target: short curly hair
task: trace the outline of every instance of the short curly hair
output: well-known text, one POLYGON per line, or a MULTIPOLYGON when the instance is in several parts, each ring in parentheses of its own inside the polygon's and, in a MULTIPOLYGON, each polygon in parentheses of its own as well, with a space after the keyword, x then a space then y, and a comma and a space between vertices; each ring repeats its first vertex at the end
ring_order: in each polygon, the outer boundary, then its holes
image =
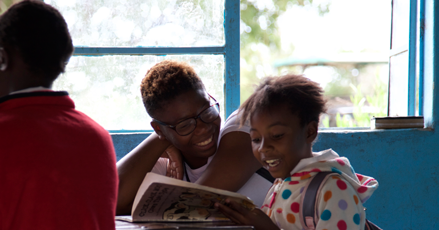
POLYGON ((60 73, 64 72, 66 63, 72 54, 74 50, 71 37, 66 23, 60 12, 53 7, 41 1, 33 0, 24 0, 12 6, 0 16, 0 45, 18 51, 29 69, 29 70, 42 76, 47 80, 51 81, 55 80, 60 73))
POLYGON ((205 89, 204 85, 194 70, 189 64, 182 62, 171 60, 166 60, 158 63, 148 70, 141 83, 141 93, 144 105, 148 114, 153 118, 156 112, 156 111, 164 107, 166 103, 174 99, 178 96, 189 91, 194 90, 205 89))
POLYGON ((326 101, 323 95, 323 90, 318 83, 312 81, 300 75, 286 75, 278 77, 267 77, 261 80, 254 93, 241 105, 240 109, 243 114, 240 122, 242 126, 246 121, 251 119, 252 114, 258 111, 261 111, 283 105, 287 105, 292 113, 298 115, 302 127, 312 121, 320 122, 319 121, 320 114, 326 112, 326 101))

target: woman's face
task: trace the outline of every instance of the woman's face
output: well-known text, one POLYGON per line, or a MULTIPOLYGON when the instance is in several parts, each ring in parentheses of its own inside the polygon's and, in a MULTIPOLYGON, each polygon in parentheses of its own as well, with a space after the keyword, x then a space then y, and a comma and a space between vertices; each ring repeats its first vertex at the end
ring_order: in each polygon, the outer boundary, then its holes
MULTIPOLYGON (((166 126, 155 124, 160 129, 155 131, 160 135, 162 135, 173 144, 176 148, 180 150, 188 164, 193 168, 198 168, 207 163, 207 158, 215 154, 217 147, 217 143, 220 129, 221 119, 219 116, 217 119, 212 122, 207 124, 197 118, 196 129, 188 135, 184 136, 179 135, 176 131, 166 126)), ((203 89, 186 92, 165 104, 164 108, 157 111, 154 118, 167 124, 175 125, 186 119, 195 117, 212 104, 209 96, 203 89)))

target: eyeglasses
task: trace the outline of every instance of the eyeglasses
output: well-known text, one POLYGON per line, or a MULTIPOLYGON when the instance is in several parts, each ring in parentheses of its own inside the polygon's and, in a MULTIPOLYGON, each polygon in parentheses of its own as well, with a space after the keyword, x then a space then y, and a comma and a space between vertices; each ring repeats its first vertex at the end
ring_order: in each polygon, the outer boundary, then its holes
POLYGON ((170 125, 153 118, 153 120, 161 125, 167 126, 168 127, 176 131, 176 133, 180 135, 180 136, 184 136, 188 135, 194 131, 197 125, 197 120, 198 118, 203 122, 207 124, 211 123, 219 117, 219 104, 213 97, 209 95, 209 96, 215 103, 211 105, 207 108, 200 112, 197 116, 190 118, 184 120, 175 125, 170 125))

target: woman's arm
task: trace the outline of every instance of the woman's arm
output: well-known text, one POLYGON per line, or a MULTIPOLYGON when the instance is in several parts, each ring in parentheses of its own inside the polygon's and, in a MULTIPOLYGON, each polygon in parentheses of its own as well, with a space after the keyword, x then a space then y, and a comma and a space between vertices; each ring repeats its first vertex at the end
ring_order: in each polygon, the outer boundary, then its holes
POLYGON ((224 135, 221 139, 217 152, 211 162, 209 166, 200 178, 195 183, 236 192, 247 182, 247 180, 262 166, 253 155, 251 145, 250 135, 247 133, 239 131, 234 131, 224 135))
POLYGON ((117 167, 119 178, 119 186, 116 213, 118 215, 130 214, 133 202, 138 189, 147 173, 151 171, 157 161, 170 144, 167 140, 160 140, 158 136, 154 133, 153 133, 148 137, 127 155, 117 162, 117 167))

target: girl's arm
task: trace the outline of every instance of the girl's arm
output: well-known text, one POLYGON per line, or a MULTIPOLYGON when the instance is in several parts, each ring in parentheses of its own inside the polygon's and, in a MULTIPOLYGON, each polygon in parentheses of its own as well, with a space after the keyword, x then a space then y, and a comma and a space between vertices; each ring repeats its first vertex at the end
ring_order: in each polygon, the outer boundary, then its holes
POLYGON ((253 227, 257 230, 263 230, 267 229, 274 230, 278 230, 279 228, 261 209, 255 208, 252 210, 248 210, 244 208, 236 202, 231 200, 226 200, 227 206, 219 203, 215 203, 215 207, 219 209, 223 214, 229 218, 234 222, 238 224, 255 226, 253 227))
POLYGON ((167 140, 160 140, 156 134, 154 132, 127 155, 117 162, 117 167, 119 178, 119 186, 116 213, 118 215, 130 214, 133 202, 138 189, 147 173, 151 171, 157 161, 170 144, 167 140))
POLYGON ((195 183, 236 192, 244 185, 247 181, 261 166, 254 156, 252 152, 250 135, 247 133, 239 131, 234 131, 224 135, 221 139, 217 152, 211 162, 209 166, 200 178, 195 183))

